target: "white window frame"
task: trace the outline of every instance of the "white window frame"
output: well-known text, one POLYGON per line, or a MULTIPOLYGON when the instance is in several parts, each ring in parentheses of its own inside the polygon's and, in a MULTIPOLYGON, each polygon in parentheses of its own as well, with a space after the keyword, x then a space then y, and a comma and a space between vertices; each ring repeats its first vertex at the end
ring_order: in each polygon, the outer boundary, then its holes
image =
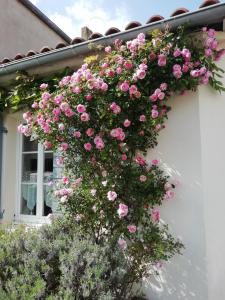
POLYGON ((37 169, 37 190, 36 211, 36 215, 29 215, 21 214, 21 194, 22 172, 22 166, 23 160, 22 162, 23 144, 23 135, 18 132, 17 153, 17 193, 15 206, 16 210, 15 215, 14 222, 19 223, 33 223, 38 224, 47 223, 51 220, 46 216, 43 216, 44 204, 44 188, 43 190, 44 184, 44 153, 52 153, 52 151, 44 151, 44 147, 38 142, 37 158, 38 162, 37 169))

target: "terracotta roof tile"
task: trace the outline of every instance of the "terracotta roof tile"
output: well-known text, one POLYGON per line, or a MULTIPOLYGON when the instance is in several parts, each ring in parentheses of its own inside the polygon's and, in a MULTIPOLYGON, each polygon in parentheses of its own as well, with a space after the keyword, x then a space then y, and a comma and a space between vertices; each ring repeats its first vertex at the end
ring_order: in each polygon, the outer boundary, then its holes
POLYGON ((125 30, 127 30, 138 27, 142 25, 140 22, 136 21, 131 21, 125 28, 125 30))
POLYGON ((164 19, 165 18, 160 15, 154 15, 150 17, 146 23, 147 24, 148 24, 159 21, 164 19))
POLYGON ((201 8, 213 5, 220 3, 220 1, 218 0, 206 0, 198 7, 201 8))
POLYGON ((26 53, 26 57, 29 57, 37 54, 37 52, 33 50, 29 50, 27 54, 26 53))
POLYGON ((101 33, 95 32, 91 34, 89 38, 89 40, 97 39, 98 38, 103 37, 103 35, 101 33))
POLYGON ((7 58, 3 58, 3 61, 2 59, 1 64, 7 63, 11 61, 12 59, 7 58))
MULTIPOLYGON (((13 60, 18 60, 24 58, 25 56, 28 57, 33 56, 39 53, 43 53, 48 52, 52 50, 53 49, 48 46, 44 46, 38 51, 33 50, 29 50, 27 54, 26 55, 19 53, 12 59, 6 57, 2 59, 2 62, 0 59, 0 64, 5 64, 10 62, 13 60)), ((199 10, 200 9, 220 3, 220 1, 218 0, 206 0, 199 6, 199 10)), ((148 24, 164 20, 164 17, 160 15, 153 15, 147 20, 146 24, 148 24)), ((177 8, 171 15, 170 17, 175 17, 189 12, 189 10, 185 8, 177 8)), ((125 30, 128 30, 142 26, 141 22, 135 21, 131 21, 125 28, 125 30)), ((120 29, 119 29, 115 27, 111 27, 106 31, 104 36, 105 36, 108 36, 120 32, 120 29)), ((78 44, 82 43, 86 41, 84 38, 80 37, 75 37, 71 42, 72 46, 74 44, 78 44)), ((91 40, 99 38, 103 36, 101 33, 93 32, 90 36, 88 40, 91 40)), ((65 42, 59 42, 55 47, 55 49, 59 49, 67 46, 69 45, 65 42)), ((25 2, 28 0, 24 1, 25 2)))
POLYGON ((63 48, 67 46, 69 44, 64 43, 60 42, 62 43, 58 43, 55 48, 56 49, 63 48))
POLYGON ((120 30, 119 29, 115 27, 112 27, 108 29, 105 33, 106 36, 120 32, 120 30))
POLYGON ((47 46, 45 46, 41 48, 40 53, 44 53, 52 50, 53 49, 47 46))
POLYGON ((78 44, 86 41, 85 40, 85 39, 81 37, 75 37, 71 42, 71 44, 78 44))
POLYGON ((172 17, 183 14, 189 12, 189 10, 185 8, 179 8, 175 10, 170 16, 172 17))
POLYGON ((14 58, 14 60, 18 60, 23 58, 26 56, 24 54, 18 53, 14 58))

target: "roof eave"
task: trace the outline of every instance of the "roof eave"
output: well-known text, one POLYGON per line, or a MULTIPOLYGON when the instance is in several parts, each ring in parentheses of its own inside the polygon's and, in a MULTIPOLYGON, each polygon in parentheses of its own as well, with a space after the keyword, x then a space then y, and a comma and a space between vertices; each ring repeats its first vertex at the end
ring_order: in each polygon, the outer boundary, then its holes
POLYGON ((65 67, 74 67, 79 65, 82 59, 92 50, 87 46, 91 43, 97 45, 105 45, 112 44, 115 39, 119 38, 123 40, 130 40, 136 37, 141 32, 146 33, 157 28, 164 28, 168 26, 172 29, 174 29, 181 25, 186 23, 195 28, 202 26, 214 24, 222 24, 225 17, 225 3, 221 3, 200 9, 200 10, 186 13, 141 26, 128 30, 110 35, 101 37, 94 40, 89 40, 76 45, 70 45, 61 49, 57 49, 30 57, 7 63, 0 66, 0 85, 6 85, 10 83, 8 82, 16 77, 15 73, 18 71, 26 71, 31 74, 43 74, 56 72, 65 67))

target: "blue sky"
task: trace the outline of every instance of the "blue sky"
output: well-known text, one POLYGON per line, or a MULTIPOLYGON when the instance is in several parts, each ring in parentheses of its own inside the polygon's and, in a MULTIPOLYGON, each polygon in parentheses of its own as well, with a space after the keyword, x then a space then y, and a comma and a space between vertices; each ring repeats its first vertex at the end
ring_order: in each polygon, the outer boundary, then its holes
MULTIPOLYGON (((115 26, 122 30, 131 20, 135 20, 139 21, 143 24, 147 21, 149 17, 155 14, 159 14, 165 17, 169 17, 172 12, 177 8, 181 7, 185 7, 190 10, 196 10, 203 0, 126 0, 67 0, 62 0, 58 1, 54 0, 30 0, 71 37, 80 36, 80 28, 83 26, 87 26, 93 31, 97 31, 103 33, 110 27, 115 26)), ((220 1, 225 3, 225 0, 220 1)))

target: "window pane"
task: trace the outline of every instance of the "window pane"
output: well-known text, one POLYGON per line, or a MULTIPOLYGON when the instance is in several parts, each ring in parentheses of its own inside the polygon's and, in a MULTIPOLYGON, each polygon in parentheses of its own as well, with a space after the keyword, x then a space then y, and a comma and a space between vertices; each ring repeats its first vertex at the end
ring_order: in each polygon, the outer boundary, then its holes
POLYGON ((26 152, 37 151, 38 149, 38 145, 37 141, 30 141, 30 137, 28 137, 24 136, 23 139, 23 150, 21 151, 26 152))
POLYGON ((54 191, 55 187, 54 183, 60 178, 61 178, 62 169, 61 165, 59 168, 59 166, 56 162, 57 158, 57 154, 53 154, 53 152, 45 152, 44 155, 44 180, 43 193, 44 197, 43 208, 43 215, 46 216, 50 213, 52 213, 57 212, 58 208, 58 201, 54 195, 54 191))
POLYGON ((45 153, 44 156, 44 182, 48 183, 50 181, 53 179, 53 153, 45 153))
POLYGON ((58 208, 58 202, 55 196, 54 195, 54 186, 46 184, 44 186, 44 216, 46 216, 50 213, 54 213, 57 212, 58 208))
POLYGON ((33 154, 23 154, 22 157, 22 182, 37 182, 37 154, 35 153, 33 154))
POLYGON ((35 184, 24 184, 24 182, 21 186, 21 214, 30 215, 36 215, 36 210, 37 192, 37 185, 35 184))

